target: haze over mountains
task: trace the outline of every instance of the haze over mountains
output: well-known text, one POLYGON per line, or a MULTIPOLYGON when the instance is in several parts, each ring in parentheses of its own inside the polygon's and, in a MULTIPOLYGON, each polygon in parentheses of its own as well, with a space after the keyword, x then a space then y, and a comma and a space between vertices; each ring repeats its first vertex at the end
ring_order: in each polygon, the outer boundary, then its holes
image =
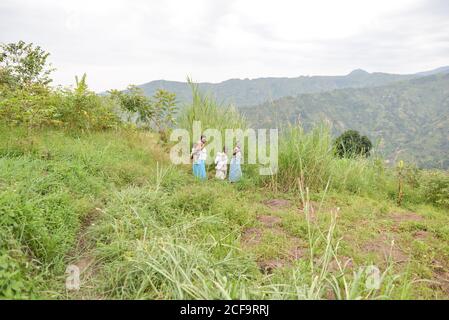
MULTIPOLYGON (((345 76, 302 76, 295 78, 261 78, 250 80, 231 79, 217 84, 207 83, 199 83, 200 91, 214 95, 219 101, 235 104, 254 127, 265 128, 279 128, 288 123, 300 122, 306 130, 323 120, 332 124, 332 130, 335 136, 348 129, 355 129, 366 135, 378 146, 378 150, 389 160, 403 159, 414 162, 421 167, 449 168, 449 67, 443 67, 434 70, 412 74, 403 75, 383 73, 371 73, 358 69, 345 76)), ((150 82, 141 86, 147 95, 152 95, 157 89, 162 88, 175 93, 180 104, 191 101, 190 86, 186 83, 160 80, 150 82)))

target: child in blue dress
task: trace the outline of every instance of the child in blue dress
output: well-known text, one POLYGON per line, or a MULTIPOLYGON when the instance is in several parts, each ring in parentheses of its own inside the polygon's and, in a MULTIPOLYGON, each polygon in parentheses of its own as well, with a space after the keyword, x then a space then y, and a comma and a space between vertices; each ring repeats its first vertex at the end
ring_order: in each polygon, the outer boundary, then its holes
POLYGON ((241 158, 242 158, 240 146, 236 146, 234 149, 230 164, 229 181, 231 182, 235 182, 239 181, 242 176, 241 165, 241 158))

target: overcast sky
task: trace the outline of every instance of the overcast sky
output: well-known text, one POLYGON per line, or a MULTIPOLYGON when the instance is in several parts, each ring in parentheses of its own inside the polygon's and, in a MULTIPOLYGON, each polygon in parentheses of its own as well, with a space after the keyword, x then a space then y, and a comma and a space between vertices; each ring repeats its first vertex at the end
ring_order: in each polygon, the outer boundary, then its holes
POLYGON ((0 0, 0 42, 14 42, 21 40, 38 44, 51 53, 51 61, 57 69, 54 75, 55 84, 72 84, 76 74, 87 73, 89 86, 98 91, 114 88, 120 89, 131 83, 140 84, 158 79, 185 81, 187 74, 197 81, 219 82, 231 78, 251 78, 273 76, 326 75, 346 74, 357 67, 372 72, 410 73, 427 70, 449 64, 449 0, 317 0, 309 1, 291 0, 104 0, 0 0))

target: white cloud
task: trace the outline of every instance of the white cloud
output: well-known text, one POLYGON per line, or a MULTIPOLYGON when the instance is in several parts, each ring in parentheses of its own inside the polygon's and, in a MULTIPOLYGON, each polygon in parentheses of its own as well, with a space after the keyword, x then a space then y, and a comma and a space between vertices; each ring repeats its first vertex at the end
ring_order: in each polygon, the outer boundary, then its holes
POLYGON ((51 52, 52 61, 58 70, 55 74, 55 82, 59 84, 73 83, 74 75, 87 72, 89 84, 96 90, 125 87, 129 83, 142 83, 157 79, 182 80, 189 74, 197 81, 221 81, 229 78, 271 76, 297 76, 303 74, 337 74, 346 73, 355 68, 363 68, 372 71, 399 72, 404 73, 433 68, 449 63, 449 2, 442 0, 379 0, 375 1, 339 0, 292 1, 284 0, 189 0, 148 1, 142 0, 68 0, 64 1, 50 0, 33 1, 29 0, 3 0, 0 4, 0 41, 11 42, 21 39, 34 42, 51 52))

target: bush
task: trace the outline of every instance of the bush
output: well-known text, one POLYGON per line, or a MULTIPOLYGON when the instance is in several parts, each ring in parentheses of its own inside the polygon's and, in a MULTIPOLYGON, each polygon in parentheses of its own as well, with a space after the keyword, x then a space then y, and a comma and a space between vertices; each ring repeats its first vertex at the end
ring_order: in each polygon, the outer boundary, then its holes
POLYGON ((24 273, 24 267, 19 263, 17 257, 14 258, 5 252, 3 253, 0 249, 0 299, 29 299, 34 297, 31 284, 32 279, 26 279, 27 277, 24 273))
POLYGON ((423 171, 421 178, 421 183, 420 188, 423 194, 427 201, 433 204, 444 207, 449 208, 449 175, 447 172, 436 170, 430 171, 423 171))
POLYGON ((138 125, 154 129, 163 134, 175 123, 174 116, 176 112, 175 101, 175 94, 161 89, 158 90, 152 98, 146 97, 142 89, 133 85, 129 85, 126 92, 115 90, 109 91, 111 98, 117 102, 127 118, 127 122, 134 122, 138 125))
POLYGON ((86 81, 86 74, 79 80, 76 76, 76 86, 74 90, 67 89, 57 92, 58 101, 57 108, 54 120, 66 128, 86 130, 101 130, 116 127, 119 123, 119 119, 114 110, 114 104, 106 97, 102 97, 89 90, 86 81))
POLYGON ((57 117, 57 106, 59 102, 58 96, 53 93, 45 87, 36 86, 31 89, 18 89, 14 91, 4 90, 0 96, 0 120, 12 125, 25 125, 29 128, 33 128, 58 124, 57 117))
POLYGON ((338 137, 335 141, 335 150, 337 155, 341 157, 348 157, 365 156, 365 157, 369 156, 372 145, 371 141, 365 136, 361 136, 358 131, 352 130, 348 130, 338 137))
POLYGON ((89 90, 86 83, 86 76, 84 75, 79 81, 76 77, 76 86, 73 90, 68 88, 52 90, 46 87, 36 85, 30 88, 13 90, 3 90, 0 96, 0 120, 11 125, 23 125, 29 128, 58 127, 69 129, 86 130, 101 130, 116 127, 120 122, 118 117, 114 111, 114 103, 106 97, 102 97, 89 90))

